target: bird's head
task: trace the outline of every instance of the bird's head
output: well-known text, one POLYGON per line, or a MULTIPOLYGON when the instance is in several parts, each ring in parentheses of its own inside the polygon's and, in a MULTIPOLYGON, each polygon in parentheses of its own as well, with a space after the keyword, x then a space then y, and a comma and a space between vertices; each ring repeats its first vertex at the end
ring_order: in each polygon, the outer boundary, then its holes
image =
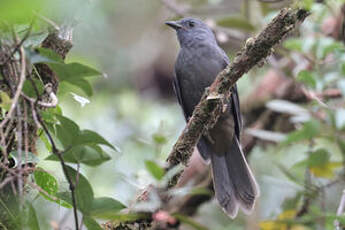
POLYGON ((181 47, 185 47, 197 45, 200 43, 204 43, 205 41, 211 43, 216 42, 215 36, 214 35, 212 31, 205 23, 198 19, 192 18, 183 18, 183 19, 176 21, 167 21, 165 24, 176 30, 178 39, 181 47))

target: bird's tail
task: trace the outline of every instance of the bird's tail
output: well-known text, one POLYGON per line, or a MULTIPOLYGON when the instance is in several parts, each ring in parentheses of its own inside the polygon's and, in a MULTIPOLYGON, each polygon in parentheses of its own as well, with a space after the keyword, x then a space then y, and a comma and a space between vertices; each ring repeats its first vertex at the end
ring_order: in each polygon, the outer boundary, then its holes
POLYGON ((239 206, 248 215, 253 209, 256 198, 259 196, 259 188, 242 152, 238 139, 234 136, 230 149, 225 153, 220 154, 214 153, 210 155, 213 174, 213 180, 216 198, 223 209, 231 218, 235 218, 238 212, 239 206))

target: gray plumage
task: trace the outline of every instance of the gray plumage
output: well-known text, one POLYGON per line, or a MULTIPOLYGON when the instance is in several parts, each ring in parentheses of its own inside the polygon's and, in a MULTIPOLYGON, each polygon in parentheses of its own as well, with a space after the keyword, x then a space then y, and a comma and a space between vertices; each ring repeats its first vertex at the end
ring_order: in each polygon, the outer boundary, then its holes
MULTIPOLYGON (((225 212, 232 218, 236 217, 239 207, 247 214, 253 209, 256 198, 259 196, 259 189, 254 177, 246 161, 239 142, 242 125, 237 89, 236 85, 231 89, 232 93, 228 102, 227 111, 221 115, 214 128, 210 130, 208 136, 202 136, 197 146, 200 153, 205 160, 210 160, 212 168, 215 193, 217 200, 225 212)), ((166 22, 166 24, 175 29, 181 48, 178 55, 175 66, 175 76, 173 82, 176 95, 185 115, 186 120, 188 120, 199 101, 206 88, 211 85, 218 73, 222 71, 230 61, 226 54, 218 45, 214 35, 210 28, 200 20, 192 18, 185 18, 175 22, 166 22)))

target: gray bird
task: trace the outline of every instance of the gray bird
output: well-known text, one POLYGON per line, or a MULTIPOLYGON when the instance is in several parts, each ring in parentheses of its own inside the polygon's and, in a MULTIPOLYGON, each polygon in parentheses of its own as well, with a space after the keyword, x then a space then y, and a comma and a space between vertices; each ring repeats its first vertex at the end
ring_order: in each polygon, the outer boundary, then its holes
MULTIPOLYGON (((238 212, 239 206, 248 215, 253 209, 256 198, 259 196, 259 189, 254 177, 246 161, 240 145, 240 134, 242 127, 238 93, 235 85, 231 90, 231 96, 227 104, 227 111, 221 115, 213 129, 209 130, 209 134, 202 136, 197 146, 199 152, 205 160, 211 161, 213 176, 213 181, 216 198, 223 209, 231 218, 235 218, 238 212)), ((173 82, 175 92, 179 103, 183 110, 186 120, 188 120, 192 114, 195 107, 200 100, 205 88, 209 87, 219 73, 228 65, 230 61, 227 55, 218 45, 212 30, 200 20, 192 18, 185 18, 178 21, 169 21, 165 24, 176 30, 180 46, 180 50, 175 65, 175 74, 173 82)))

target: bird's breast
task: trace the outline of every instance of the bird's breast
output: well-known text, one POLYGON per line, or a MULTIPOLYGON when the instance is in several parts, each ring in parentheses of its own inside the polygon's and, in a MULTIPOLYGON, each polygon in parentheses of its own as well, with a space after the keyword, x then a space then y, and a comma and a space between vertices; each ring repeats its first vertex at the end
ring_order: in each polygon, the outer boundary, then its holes
POLYGON ((223 59, 213 51, 204 47, 203 48, 195 49, 181 50, 179 55, 177 61, 175 68, 177 77, 180 85, 182 99, 187 108, 187 114, 191 114, 194 108, 200 100, 200 99, 206 88, 210 86, 219 72, 223 70, 223 59))

